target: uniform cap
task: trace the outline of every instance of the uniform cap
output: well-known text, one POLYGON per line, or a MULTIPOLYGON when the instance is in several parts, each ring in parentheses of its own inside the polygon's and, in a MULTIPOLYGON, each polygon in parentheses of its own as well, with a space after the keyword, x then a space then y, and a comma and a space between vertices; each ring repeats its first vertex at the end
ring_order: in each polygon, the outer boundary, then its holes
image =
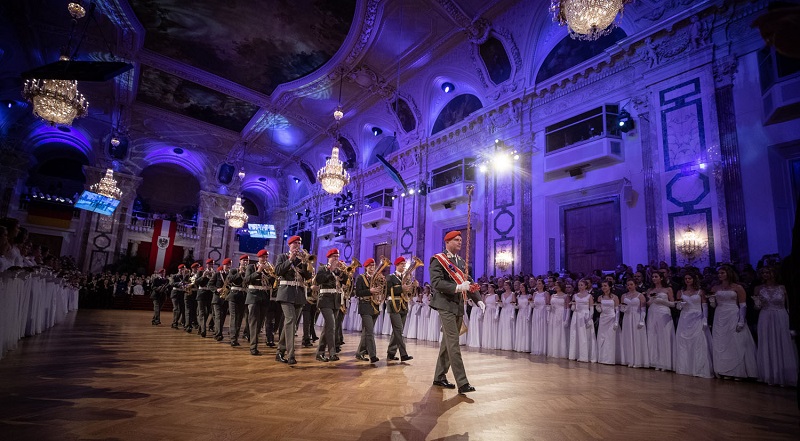
POLYGON ((249 256, 247 254, 243 254, 243 255, 239 257, 239 259, 240 261, 245 260, 249 260, 249 256))
POLYGON ((444 238, 444 241, 447 242, 457 237, 459 237, 461 236, 461 232, 459 231, 451 231, 447 233, 444 238))
POLYGON ((367 266, 375 264, 375 260, 372 258, 368 258, 363 264, 363 265, 366 269, 367 266))
POLYGON ((333 248, 327 251, 326 257, 329 258, 333 255, 336 254, 340 254, 339 250, 337 248, 333 248))
POLYGON ((259 251, 258 250, 257 257, 261 257, 266 256, 268 255, 268 251, 263 249, 259 251))
POLYGON ((222 261, 222 265, 230 265, 232 264, 232 260, 230 258, 226 258, 222 261))
POLYGON ((402 256, 401 256, 396 259, 395 258, 394 265, 396 266, 400 264, 405 262, 407 260, 402 256))
POLYGON ((193 262, 195 263, 192 263, 191 267, 192 269, 197 268, 199 268, 201 265, 197 262, 193 262))
POLYGON ((180 269, 184 269, 185 267, 185 265, 183 264, 179 264, 178 267, 179 271, 180 269))
POLYGON ((296 235, 295 236, 291 236, 287 241, 287 244, 291 245, 293 243, 297 241, 301 241, 301 237, 296 235))
POLYGON ((205 264, 212 264, 214 263, 214 259, 213 259, 210 258, 205 261, 205 264))

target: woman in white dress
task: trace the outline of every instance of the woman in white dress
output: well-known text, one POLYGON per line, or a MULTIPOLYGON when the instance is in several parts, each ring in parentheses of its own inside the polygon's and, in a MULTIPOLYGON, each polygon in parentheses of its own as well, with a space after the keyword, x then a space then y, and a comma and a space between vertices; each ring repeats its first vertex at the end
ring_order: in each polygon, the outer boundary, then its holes
POLYGON ((532 355, 546 355, 548 348, 548 332, 549 320, 550 294, 545 288, 543 279, 537 278, 535 286, 535 290, 533 294, 533 309, 531 323, 530 351, 532 355))
MULTIPOLYGON (((431 308, 430 317, 427 334, 427 340, 436 342, 440 341, 441 333, 441 324, 438 312, 437 310, 431 308)), ((423 289, 423 295, 428 297, 430 299, 431 296, 430 291, 430 285, 426 284, 423 289)))
POLYGON ((756 308, 760 308, 757 328, 758 334, 757 363, 759 380, 768 384, 786 386, 796 386, 798 365, 796 349, 791 337, 785 287, 776 283, 775 270, 770 267, 764 267, 759 271, 764 284, 756 287, 754 301, 756 308))
POLYGON ((757 377, 758 373, 755 354, 756 350, 754 341, 745 320, 746 310, 746 295, 742 286, 737 283, 738 279, 736 273, 730 265, 722 265, 718 270, 718 277, 721 283, 712 288, 713 297, 712 306, 716 303, 713 325, 712 339, 713 353, 713 365, 716 374, 724 378, 730 377, 737 378, 752 378, 757 377))
MULTIPOLYGON (((379 335, 384 334, 383 328, 385 313, 384 303, 382 303, 377 307, 379 312, 374 324, 374 334, 379 335)), ((375 308, 374 304, 372 308, 375 308)), ((388 317, 387 320, 388 322, 388 317)))
POLYGON ((499 319, 498 296, 495 292, 495 286, 490 283, 484 302, 486 306, 483 316, 483 321, 481 324, 481 347, 488 349, 497 349, 497 330, 499 319))
POLYGON ((557 358, 567 358, 569 355, 569 340, 570 310, 569 306, 570 300, 569 296, 564 292, 566 285, 564 281, 559 278, 554 285, 554 292, 550 298, 550 305, 551 307, 549 317, 547 356, 557 358))
POLYGON ((677 300, 676 307, 681 310, 676 333, 675 352, 675 372, 679 374, 707 378, 713 378, 712 355, 711 343, 712 339, 708 324, 708 313, 706 296, 702 289, 700 289, 698 275, 692 273, 688 273, 684 276, 685 288, 677 292, 677 300))
POLYGON ((658 271, 651 275, 653 286, 648 292, 648 308, 646 321, 650 366, 658 370, 674 370, 673 362, 675 335, 675 328, 670 308, 674 305, 674 295, 671 287, 666 286, 667 282, 664 272, 658 271))
POLYGON ((603 280, 600 285, 601 294, 598 298, 598 304, 597 308, 601 311, 598 319, 597 340, 597 362, 605 364, 613 365, 621 363, 621 351, 619 323, 619 299, 612 291, 612 287, 611 282, 603 280))
POLYGON ((360 332, 362 329, 362 321, 361 317, 358 312, 359 303, 359 299, 357 296, 353 295, 350 300, 350 306, 348 310, 349 325, 348 329, 351 331, 360 332))
POLYGON ((621 347, 620 351, 622 363, 630 367, 646 368, 650 367, 649 358, 648 341, 648 337, 645 326, 646 306, 646 302, 644 296, 636 290, 636 283, 632 280, 628 280, 626 284, 627 292, 622 296, 620 309, 623 314, 622 321, 622 328, 620 336, 621 347))
MULTIPOLYGON (((481 348, 482 326, 484 315, 480 308, 470 302, 472 306, 468 321, 467 344, 468 347, 481 348)), ((484 302, 486 303, 485 297, 487 296, 483 295, 484 302)), ((472 299, 467 301, 472 302, 472 299)))
POLYGON ((531 352, 531 323, 532 307, 531 296, 528 294, 527 285, 523 283, 519 285, 519 290, 516 294, 518 312, 517 313, 514 337, 514 351, 521 352, 531 352))
POLYGON ((417 325, 417 339, 422 341, 427 340, 428 334, 428 330, 431 312, 430 303, 430 296, 426 296, 420 292, 420 310, 419 317, 417 325))
POLYGON ((569 341, 569 359, 584 362, 597 362, 597 347, 593 319, 594 307, 593 296, 588 290, 592 283, 587 279, 582 279, 578 281, 578 293, 572 296, 573 302, 570 309, 574 311, 570 322, 569 341))
POLYGON ((410 339, 417 339, 417 329, 419 321, 419 315, 421 311, 422 302, 420 296, 415 295, 409 300, 408 311, 403 332, 405 338, 410 339))
POLYGON ((501 297, 502 307, 498 324, 498 349, 507 350, 513 350, 514 346, 513 338, 515 333, 516 299, 516 296, 510 283, 507 280, 504 284, 504 291, 501 297))

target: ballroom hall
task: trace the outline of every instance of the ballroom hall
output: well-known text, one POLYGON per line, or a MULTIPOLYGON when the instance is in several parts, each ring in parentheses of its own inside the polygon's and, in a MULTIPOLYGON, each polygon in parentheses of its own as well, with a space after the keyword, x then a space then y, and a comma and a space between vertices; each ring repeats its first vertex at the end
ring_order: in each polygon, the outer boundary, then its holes
POLYGON ((0 3, 0 379, 0 435, 8 440, 373 440, 796 439, 800 432, 797 336, 800 314, 800 107, 800 2, 759 0, 365 0, 228 1, 200 0, 5 0, 0 3))

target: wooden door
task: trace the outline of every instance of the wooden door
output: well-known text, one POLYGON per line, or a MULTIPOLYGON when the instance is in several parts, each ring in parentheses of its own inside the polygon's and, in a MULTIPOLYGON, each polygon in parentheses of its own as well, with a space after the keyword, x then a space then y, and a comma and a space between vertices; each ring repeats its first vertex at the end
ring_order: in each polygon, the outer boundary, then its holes
POLYGON ((384 243, 375 244, 373 250, 373 255, 367 257, 372 257, 376 260, 376 265, 380 265, 380 260, 379 260, 381 256, 385 257, 391 261, 393 261, 393 257, 391 254, 391 247, 389 243, 384 242, 384 243))
POLYGON ((568 271, 588 274, 595 269, 612 270, 621 262, 617 238, 620 224, 617 204, 613 201, 609 201, 591 205, 564 209, 564 239, 565 267, 568 271))

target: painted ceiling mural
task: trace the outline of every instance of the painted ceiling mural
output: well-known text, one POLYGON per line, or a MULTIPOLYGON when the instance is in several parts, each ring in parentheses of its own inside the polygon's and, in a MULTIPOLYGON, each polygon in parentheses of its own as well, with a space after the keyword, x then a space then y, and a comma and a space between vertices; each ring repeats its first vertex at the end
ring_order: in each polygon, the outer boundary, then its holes
POLYGON ((174 112, 237 132, 241 132, 258 110, 257 106, 221 93, 206 87, 178 77, 148 66, 142 65, 137 99, 141 102, 174 112))
POLYGON ((131 5, 146 31, 145 47, 158 53, 201 69, 263 93, 271 94, 278 85, 306 76, 320 67, 334 55, 346 38, 355 14, 356 0, 294 0, 290 1, 216 0, 130 0, 131 5))

